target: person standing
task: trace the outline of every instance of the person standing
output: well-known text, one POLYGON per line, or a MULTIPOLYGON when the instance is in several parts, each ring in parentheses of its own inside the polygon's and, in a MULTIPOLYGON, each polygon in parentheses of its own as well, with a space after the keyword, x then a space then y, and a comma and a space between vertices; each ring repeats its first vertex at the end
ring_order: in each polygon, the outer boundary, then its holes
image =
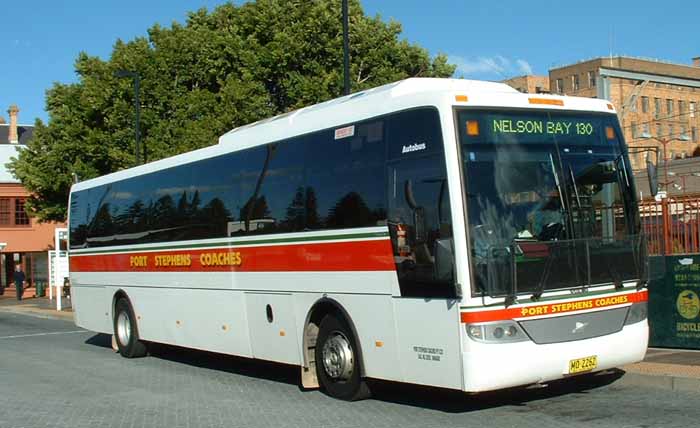
POLYGON ((25 281, 26 280, 25 273, 22 271, 20 263, 15 266, 15 271, 13 276, 16 289, 16 294, 17 300, 21 301, 24 289, 25 281))

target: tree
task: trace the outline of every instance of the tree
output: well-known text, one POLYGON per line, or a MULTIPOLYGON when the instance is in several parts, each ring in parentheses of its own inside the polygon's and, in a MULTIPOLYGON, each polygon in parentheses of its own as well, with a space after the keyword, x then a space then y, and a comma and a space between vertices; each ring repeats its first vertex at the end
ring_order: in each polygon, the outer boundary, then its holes
MULTIPOLYGON (((148 151, 148 159, 153 160, 214 144, 219 136, 234 127, 340 96, 342 92, 342 29, 339 0, 260 0, 239 5, 225 4, 209 12, 205 9, 190 13, 184 24, 174 23, 168 29, 155 24, 146 35, 127 42, 117 40, 107 61, 81 52, 76 61, 77 83, 57 83, 47 91, 46 104, 50 119, 47 125, 37 120, 33 140, 10 165, 10 169, 34 196, 26 203, 31 215, 43 221, 65 219, 67 200, 73 172, 82 180, 134 166, 133 89, 131 80, 114 78, 115 71, 122 69, 138 72, 141 78, 141 134, 148 151)), ((357 91, 413 76, 444 77, 452 75, 454 69, 442 54, 432 58, 425 49, 399 39, 401 28, 399 23, 365 15, 358 0, 350 0, 350 30, 352 90, 357 91)))

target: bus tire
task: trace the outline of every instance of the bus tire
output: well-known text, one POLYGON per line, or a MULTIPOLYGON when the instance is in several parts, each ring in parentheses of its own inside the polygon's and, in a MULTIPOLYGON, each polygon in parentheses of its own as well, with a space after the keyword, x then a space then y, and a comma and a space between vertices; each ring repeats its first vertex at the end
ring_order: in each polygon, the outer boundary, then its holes
POLYGON ((333 314, 328 314, 321 321, 315 349, 315 360, 317 376, 322 390, 331 397, 349 401, 361 400, 370 396, 370 391, 360 372, 360 355, 358 351, 357 341, 353 334, 351 329, 345 320, 333 314))
POLYGON ((120 298, 115 305, 115 314, 113 323, 114 331, 114 335, 119 353, 126 358, 133 358, 142 357, 147 354, 147 346, 138 337, 138 331, 133 309, 128 299, 124 298, 120 298))

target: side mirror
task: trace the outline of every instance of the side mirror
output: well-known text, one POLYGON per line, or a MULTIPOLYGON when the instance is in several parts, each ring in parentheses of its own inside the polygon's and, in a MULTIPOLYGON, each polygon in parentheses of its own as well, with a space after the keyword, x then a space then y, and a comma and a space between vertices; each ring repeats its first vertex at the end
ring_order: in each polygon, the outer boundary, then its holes
POLYGON ((658 191, 658 170, 655 164, 654 165, 648 158, 646 162, 647 168, 647 172, 649 183, 650 189, 650 193, 652 197, 657 195, 658 191))

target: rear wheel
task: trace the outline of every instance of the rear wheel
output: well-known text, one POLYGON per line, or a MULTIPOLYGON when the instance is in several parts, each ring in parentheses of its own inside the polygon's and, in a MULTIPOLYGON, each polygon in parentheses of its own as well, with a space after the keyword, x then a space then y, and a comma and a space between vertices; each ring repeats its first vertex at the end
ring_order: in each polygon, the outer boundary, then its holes
POLYGON ((321 388, 329 395, 339 399, 351 401, 363 399, 370 396, 370 391, 365 381, 361 378, 360 367, 360 357, 356 339, 348 325, 345 321, 329 314, 321 321, 315 349, 315 358, 317 374, 321 388))
POLYGON ((135 316, 129 300, 122 298, 117 301, 115 308, 114 327, 114 334, 118 350, 121 355, 126 358, 144 357, 147 353, 147 349, 145 344, 139 340, 135 316))

